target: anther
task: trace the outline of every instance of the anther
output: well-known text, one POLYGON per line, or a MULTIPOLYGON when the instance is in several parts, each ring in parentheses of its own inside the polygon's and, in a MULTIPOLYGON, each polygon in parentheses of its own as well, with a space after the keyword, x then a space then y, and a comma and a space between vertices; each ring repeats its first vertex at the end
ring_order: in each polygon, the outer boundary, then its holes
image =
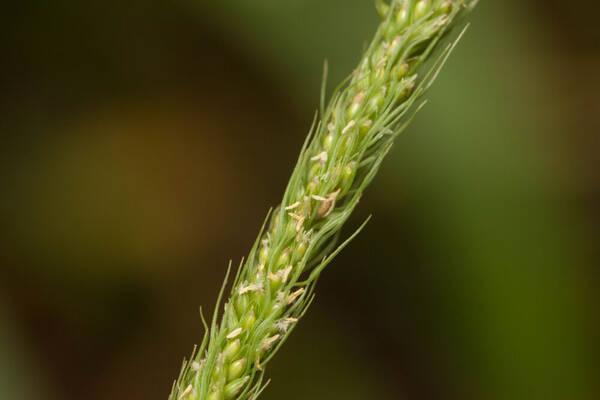
POLYGON ((311 158, 312 161, 317 161, 322 160, 320 161, 326 162, 328 158, 328 156, 327 152, 323 152, 311 158))
POLYGON ((288 213, 288 215, 292 218, 297 221, 303 218, 301 217, 303 216, 300 216, 296 214, 292 213, 288 213))
POLYGON ((191 369, 195 371, 200 371, 201 369, 201 364, 199 362, 195 361, 191 363, 191 369))
POLYGON ((352 127, 356 124, 354 120, 352 120, 343 128, 342 133, 343 134, 347 133, 352 127))
POLYGON ((297 201, 298 202, 296 202, 289 206, 284 209, 288 210, 292 210, 298 207, 301 203, 297 201))
MULTIPOLYGON (((260 283, 256 284, 250 284, 246 286, 242 286, 239 290, 238 293, 241 295, 245 293, 250 291, 254 291, 261 292, 262 290, 262 284, 260 283)), ((259 265, 259 272, 261 272, 262 271, 259 265)))
POLYGON ((299 296, 304 293, 305 289, 303 288, 301 288, 297 290, 289 295, 287 299, 287 304, 290 304, 294 302, 298 296, 299 296))
POLYGON ((264 339, 263 343, 261 347, 264 351, 265 350, 269 349, 274 342, 278 340, 280 336, 279 334, 276 334, 268 338, 264 339))
POLYGON ((242 332, 242 328, 240 327, 237 328, 231 332, 225 337, 228 339, 232 339, 236 337, 242 332))
POLYGON ((188 385, 186 389, 181 394, 179 397, 179 400, 180 400, 184 399, 187 395, 191 393, 193 389, 192 384, 188 385))
POLYGON ((276 326, 282 333, 286 333, 290 326, 292 324, 298 321, 298 319, 296 318, 288 317, 280 320, 276 322, 276 326))
POLYGON ((340 193, 340 192, 339 188, 338 190, 334 192, 327 196, 326 201, 323 201, 321 205, 318 210, 318 216, 322 218, 327 217, 333 210, 335 206, 335 203, 337 198, 340 193))

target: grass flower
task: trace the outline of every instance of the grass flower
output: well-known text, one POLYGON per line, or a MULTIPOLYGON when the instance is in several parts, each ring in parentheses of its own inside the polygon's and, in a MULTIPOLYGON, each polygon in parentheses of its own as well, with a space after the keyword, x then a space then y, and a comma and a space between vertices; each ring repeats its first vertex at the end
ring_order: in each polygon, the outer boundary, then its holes
POLYGON ((222 287, 210 328, 203 318, 206 329, 204 340, 184 365, 171 393, 170 400, 223 400, 256 398, 264 387, 263 380, 266 365, 302 318, 313 297, 314 286, 319 275, 335 256, 362 228, 364 224, 349 238, 336 247, 340 229, 356 206, 366 187, 372 180, 395 138, 406 126, 419 108, 414 105, 432 83, 456 41, 445 47, 429 69, 423 68, 441 39, 464 13, 476 3, 463 0, 394 0, 390 2, 376 1, 376 7, 383 20, 357 68, 332 96, 330 103, 325 107, 324 83, 321 95, 321 107, 305 142, 280 204, 268 218, 248 256, 239 266, 221 316, 220 311, 227 278, 222 287))

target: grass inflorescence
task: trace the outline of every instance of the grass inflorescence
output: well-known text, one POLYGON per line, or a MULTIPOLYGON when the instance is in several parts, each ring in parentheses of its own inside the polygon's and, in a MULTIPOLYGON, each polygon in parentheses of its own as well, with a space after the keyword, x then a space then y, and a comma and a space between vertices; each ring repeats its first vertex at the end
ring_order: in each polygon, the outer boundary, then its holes
POLYGON ((418 109, 415 104, 431 84, 456 41, 444 48, 431 67, 423 71, 423 63, 429 60, 440 39, 455 23, 458 17, 476 4, 465 0, 380 0, 375 3, 383 20, 357 68, 333 95, 328 105, 324 104, 324 88, 321 95, 321 107, 305 142, 280 204, 268 218, 246 260, 241 263, 233 280, 233 286, 225 301, 223 315, 219 314, 227 280, 223 285, 210 326, 202 318, 206 328, 204 340, 184 365, 171 393, 170 400, 223 400, 256 398, 263 388, 264 368, 305 313, 313 297, 313 290, 318 276, 334 257, 364 226, 335 248, 341 228, 357 204, 366 186, 370 183, 397 135, 404 129, 418 109))

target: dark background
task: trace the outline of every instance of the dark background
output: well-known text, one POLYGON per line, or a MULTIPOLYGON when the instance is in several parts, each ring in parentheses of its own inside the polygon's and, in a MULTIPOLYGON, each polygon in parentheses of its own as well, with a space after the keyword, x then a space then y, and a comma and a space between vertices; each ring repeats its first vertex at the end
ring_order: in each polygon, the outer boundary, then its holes
MULTIPOLYGON (((0 65, 1 196, 0 201, 0 399, 165 399, 182 360, 203 335, 197 306, 211 310, 229 258, 236 261, 246 254, 269 207, 278 203, 317 104, 323 59, 329 59, 331 87, 352 70, 379 20, 369 0, 87 1, 14 1, 3 6, 0 65)), ((273 381, 262 399, 463 399, 538 399, 591 400, 600 397, 599 297, 600 231, 600 49, 599 8, 594 2, 483 0, 470 18, 473 24, 428 96, 430 101, 396 145, 349 224, 346 234, 372 212, 374 217, 366 229, 322 275, 313 307, 267 370, 273 381)))

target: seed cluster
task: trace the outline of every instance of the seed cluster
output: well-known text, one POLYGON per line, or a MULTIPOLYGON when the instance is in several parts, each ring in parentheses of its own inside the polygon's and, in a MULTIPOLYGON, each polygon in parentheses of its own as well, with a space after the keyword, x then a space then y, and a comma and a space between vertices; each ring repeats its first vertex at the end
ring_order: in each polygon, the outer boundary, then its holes
POLYGON ((220 324, 216 324, 216 312, 210 332, 190 362, 185 363, 180 376, 173 389, 170 400, 222 400, 254 398, 260 391, 263 367, 296 324, 310 302, 312 289, 319 273, 340 249, 332 251, 337 234, 379 166, 394 138, 399 132, 398 124, 424 90, 425 78, 420 79, 417 72, 430 53, 441 35, 464 5, 464 1, 436 0, 392 0, 391 4, 378 0, 377 8, 383 20, 372 43, 345 88, 335 94, 326 110, 321 110, 321 120, 311 131, 285 193, 282 204, 271 216, 268 228, 260 234, 248 258, 238 271, 220 324), (308 274, 303 282, 299 279, 308 274))

